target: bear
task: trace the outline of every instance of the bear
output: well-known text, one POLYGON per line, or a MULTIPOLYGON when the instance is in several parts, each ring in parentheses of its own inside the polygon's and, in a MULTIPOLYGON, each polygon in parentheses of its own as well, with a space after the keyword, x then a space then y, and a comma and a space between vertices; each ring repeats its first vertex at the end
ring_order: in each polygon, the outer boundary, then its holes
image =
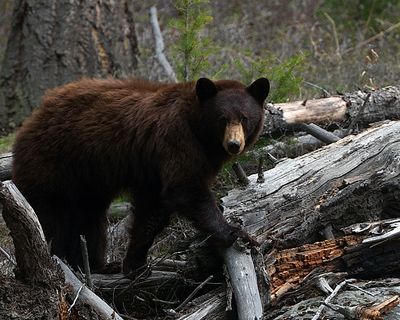
POLYGON ((242 153, 255 143, 263 128, 264 116, 263 105, 269 91, 269 81, 265 78, 257 79, 248 86, 234 80, 223 80, 213 81, 207 78, 201 78, 196 81, 172 84, 134 79, 119 80, 110 78, 104 79, 85 78, 60 87, 48 90, 42 99, 42 103, 23 124, 17 134, 13 149, 12 180, 31 205, 37 214, 52 253, 64 259, 73 267, 82 266, 79 236, 86 235, 91 268, 100 272, 105 268, 106 235, 107 221, 106 212, 112 200, 124 191, 133 197, 134 215, 129 232, 129 242, 125 257, 122 262, 122 271, 128 275, 146 266, 148 251, 158 233, 168 224, 171 214, 176 213, 188 218, 199 229, 221 246, 229 246, 239 237, 251 245, 257 245, 256 241, 239 226, 229 224, 225 219, 210 189, 223 164, 233 157, 242 153))

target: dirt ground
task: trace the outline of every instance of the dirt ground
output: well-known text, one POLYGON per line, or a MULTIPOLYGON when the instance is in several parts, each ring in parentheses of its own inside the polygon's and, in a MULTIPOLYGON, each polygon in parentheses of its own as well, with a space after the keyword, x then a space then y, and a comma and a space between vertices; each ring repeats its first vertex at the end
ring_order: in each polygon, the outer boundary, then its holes
POLYGON ((12 277, 8 277, 0 276, 0 320, 7 320, 11 319, 26 320, 44 319, 75 320, 87 319, 94 320, 100 319, 96 313, 89 307, 78 303, 69 311, 68 308, 72 301, 65 302, 71 298, 67 298, 68 288, 66 287, 59 291, 55 291, 42 287, 25 285, 12 277))
POLYGON ((38 287, 29 286, 21 283, 14 278, 8 277, 0 276, 0 319, 48 319, 52 319, 57 318, 58 310, 58 296, 56 292, 51 292, 49 289, 38 287))

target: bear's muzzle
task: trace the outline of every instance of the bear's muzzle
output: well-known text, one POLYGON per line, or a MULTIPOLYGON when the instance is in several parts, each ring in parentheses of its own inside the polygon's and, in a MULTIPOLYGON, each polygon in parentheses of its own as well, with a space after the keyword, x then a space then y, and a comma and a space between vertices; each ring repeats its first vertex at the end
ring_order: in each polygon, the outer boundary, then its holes
POLYGON ((245 142, 244 131, 241 123, 228 123, 225 129, 223 144, 224 149, 231 155, 236 155, 240 154, 243 150, 245 146, 245 142))

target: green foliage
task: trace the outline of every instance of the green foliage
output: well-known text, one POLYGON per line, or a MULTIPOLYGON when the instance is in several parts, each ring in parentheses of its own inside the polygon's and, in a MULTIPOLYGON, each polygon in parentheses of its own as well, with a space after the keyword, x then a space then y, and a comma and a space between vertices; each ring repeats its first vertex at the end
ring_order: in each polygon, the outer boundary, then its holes
POLYGON ((175 29, 178 35, 178 39, 172 49, 175 63, 177 70, 177 76, 180 81, 190 81, 198 78, 201 72, 209 68, 210 64, 208 60, 208 55, 214 52, 216 48, 209 37, 205 36, 203 32, 204 28, 207 24, 211 23, 212 19, 207 8, 208 0, 175 0, 174 5, 178 12, 178 18, 170 20, 170 26, 175 29))
POLYGON ((353 31, 360 28, 364 28, 367 31, 374 33, 381 29, 384 22, 395 23, 399 21, 399 18, 396 13, 400 11, 400 2, 397 0, 334 0, 330 1, 323 1, 317 12, 318 16, 328 15, 337 22, 339 28, 343 31, 353 31))
POLYGON ((15 139, 15 133, 12 133, 8 135, 0 138, 0 153, 3 153, 11 151, 12 145, 15 139))
MULTIPOLYGON (((209 59, 211 55, 216 54, 218 50, 217 46, 213 44, 211 39, 204 34, 204 29, 213 19, 209 12, 208 6, 209 0, 175 0, 174 5, 178 12, 178 17, 170 21, 170 26, 177 32, 178 39, 172 47, 174 64, 175 64, 179 81, 185 81, 196 80, 202 72, 211 70, 209 59)), ((305 59, 304 54, 298 54, 280 62, 274 55, 269 55, 265 58, 253 58, 251 53, 239 54, 239 58, 235 59, 234 63, 241 79, 244 83, 249 83, 259 77, 264 76, 268 77, 272 84, 271 94, 269 100, 276 102, 282 102, 299 95, 302 79, 299 75, 305 64, 305 59)), ((214 78, 224 77, 229 68, 227 64, 222 63, 220 68, 216 72, 214 78)))
POLYGON ((246 56, 241 59, 237 59, 235 62, 236 67, 241 75, 243 83, 248 83, 262 76, 266 77, 270 80, 272 88, 268 100, 276 103, 288 101, 291 97, 295 97, 299 95, 301 86, 303 79, 299 74, 304 70, 306 63, 304 54, 298 54, 281 61, 271 54, 265 58, 257 58, 253 59, 246 56))

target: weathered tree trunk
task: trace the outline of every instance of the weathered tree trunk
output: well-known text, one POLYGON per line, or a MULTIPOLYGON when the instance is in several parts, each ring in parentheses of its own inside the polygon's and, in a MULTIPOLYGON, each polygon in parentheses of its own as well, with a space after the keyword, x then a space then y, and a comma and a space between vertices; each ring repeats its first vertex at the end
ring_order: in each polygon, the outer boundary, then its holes
POLYGON ((4 183, 0 182, 0 200, 3 207, 3 216, 8 228, 10 229, 14 244, 16 260, 18 268, 16 273, 17 277, 27 283, 34 284, 43 284, 51 287, 61 280, 63 280, 61 271, 51 258, 45 238, 37 216, 18 190, 13 183, 9 181, 4 183))
POLYGON ((41 226, 35 213, 12 182, 0 183, 0 202, 3 207, 3 217, 11 233, 15 249, 15 254, 17 265, 15 271, 16 283, 11 280, 6 285, 2 280, 0 296, 9 298, 0 299, 0 319, 12 317, 24 319, 30 318, 26 313, 33 315, 38 318, 54 319, 58 317, 59 309, 62 305, 60 298, 62 295, 62 289, 64 285, 64 277, 61 270, 50 256, 41 226), (44 304, 37 310, 39 300, 44 304), (33 301, 27 301, 31 294, 33 301))
POLYGON ((89 0, 79 1, 57 0, 52 2, 41 0, 15 0, 14 7, 12 29, 9 37, 0 79, 0 127, 7 129, 17 126, 38 104, 45 90, 77 79, 83 76, 105 76, 109 75, 122 77, 133 74, 136 66, 138 49, 133 20, 133 2, 127 0, 117 1, 108 0, 102 1, 89 0))
POLYGON ((11 175, 12 157, 12 153, 6 153, 0 155, 0 181, 10 180, 11 179, 11 175))
POLYGON ((356 136, 350 136, 321 149, 295 159, 290 159, 280 162, 274 169, 264 172, 265 183, 256 183, 257 175, 250 176, 251 184, 244 190, 234 189, 223 200, 226 215, 235 221, 239 218, 250 233, 257 236, 258 242, 271 242, 267 239, 276 239, 283 247, 291 247, 321 239, 320 232, 329 224, 333 225, 333 232, 353 223, 388 217, 395 217, 400 214, 400 163, 400 122, 389 122, 381 126, 370 129, 356 136))
POLYGON ((266 110, 266 121, 264 127, 264 135, 278 131, 283 131, 291 129, 294 125, 304 123, 330 123, 335 122, 346 128, 354 122, 361 127, 365 127, 369 124, 375 122, 388 119, 395 120, 400 119, 400 86, 390 86, 369 93, 361 91, 346 94, 334 97, 277 104, 268 104, 266 110))

